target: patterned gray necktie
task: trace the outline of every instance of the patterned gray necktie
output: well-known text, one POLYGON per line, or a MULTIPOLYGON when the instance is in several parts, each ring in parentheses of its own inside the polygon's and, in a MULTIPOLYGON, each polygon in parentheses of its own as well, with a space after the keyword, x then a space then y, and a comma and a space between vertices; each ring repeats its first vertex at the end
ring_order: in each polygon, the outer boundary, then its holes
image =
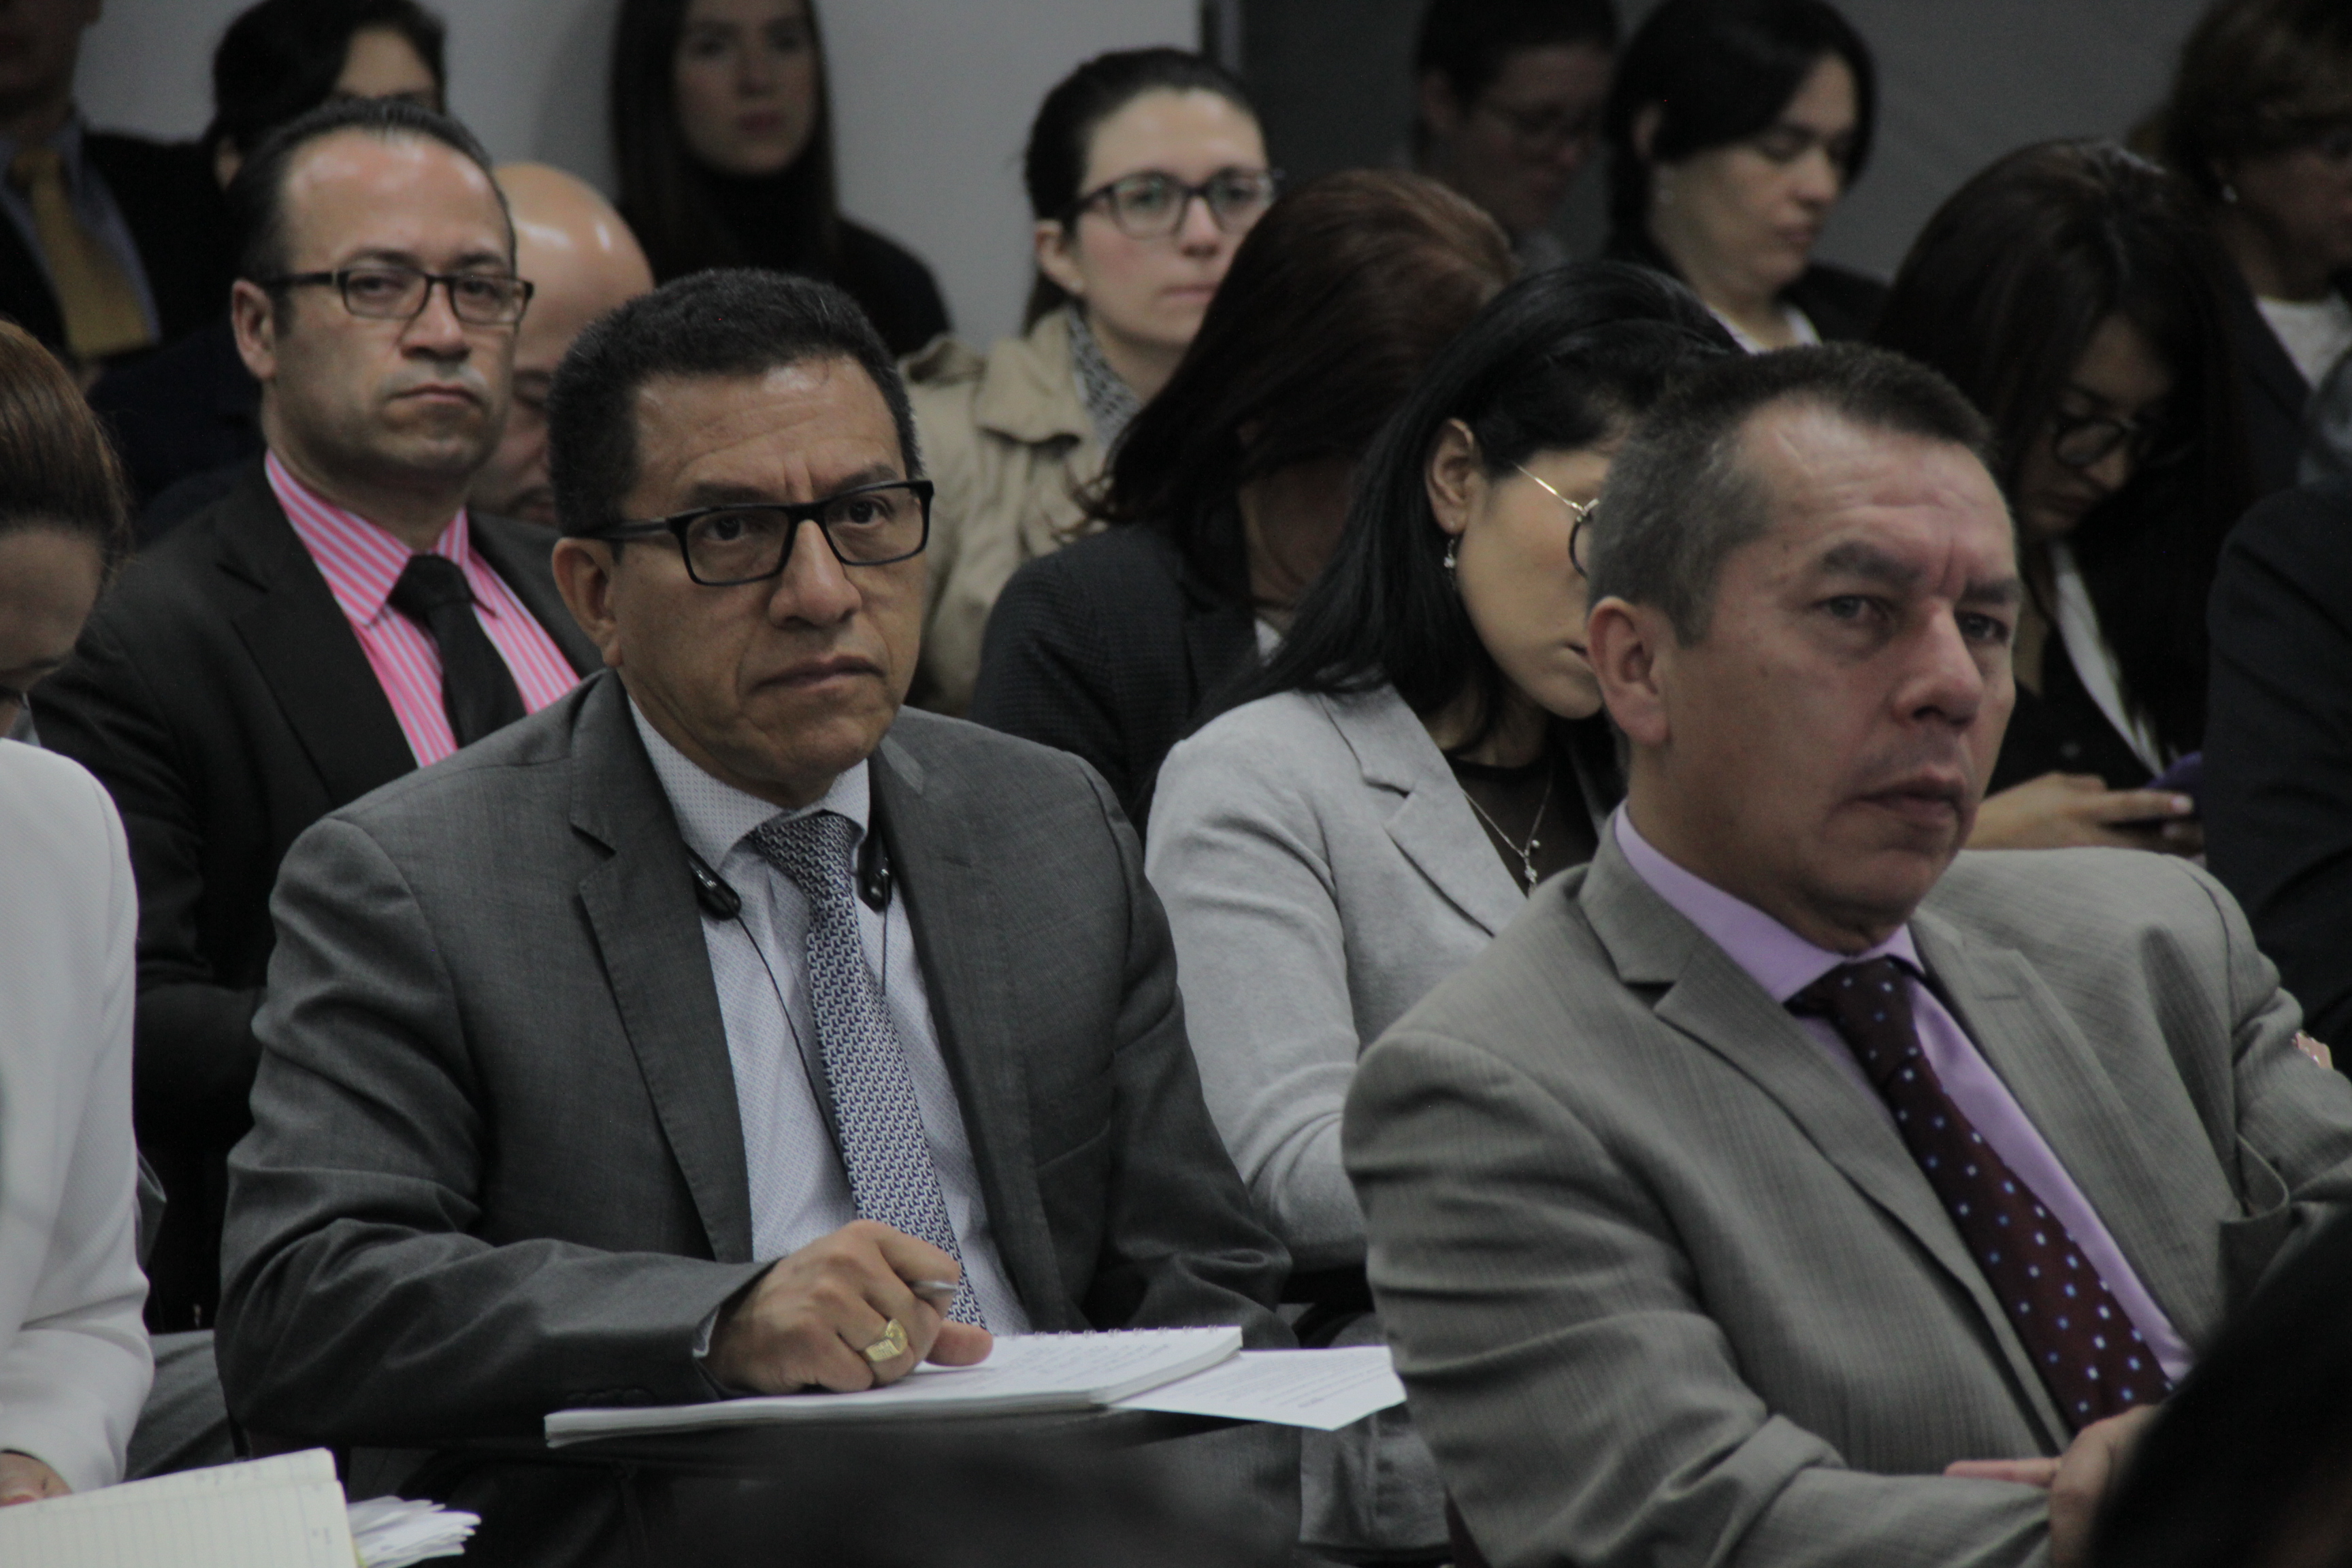
MULTIPOLYGON (((962 1261, 929 1146, 910 1071, 865 955, 860 937, 851 859, 859 830, 852 820, 828 810, 790 820, 772 819, 747 836, 753 847, 795 883, 808 903, 807 985, 834 1104, 841 1152, 858 1214, 924 1240, 962 1261)), ((967 1269, 949 1315, 956 1321, 986 1326, 967 1269)))

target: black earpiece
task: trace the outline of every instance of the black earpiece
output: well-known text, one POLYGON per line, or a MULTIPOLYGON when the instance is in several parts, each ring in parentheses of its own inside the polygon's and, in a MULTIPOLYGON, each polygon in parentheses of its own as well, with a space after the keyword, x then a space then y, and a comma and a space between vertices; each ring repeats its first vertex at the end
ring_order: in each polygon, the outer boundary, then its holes
POLYGON ((875 912, 886 912, 893 892, 895 877, 879 831, 871 831, 866 837, 860 849, 857 879, 859 897, 875 912))
POLYGON ((741 910, 741 896, 698 856, 688 851, 689 869, 695 882, 697 900, 704 910, 715 919, 725 921, 737 919, 741 910))

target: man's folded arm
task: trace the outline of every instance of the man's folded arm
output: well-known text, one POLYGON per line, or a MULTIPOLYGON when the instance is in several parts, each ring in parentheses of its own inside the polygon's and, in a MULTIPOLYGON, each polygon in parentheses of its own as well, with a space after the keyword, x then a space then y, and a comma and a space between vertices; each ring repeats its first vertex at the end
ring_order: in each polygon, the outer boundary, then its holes
POLYGON ((1498 1568, 1574 1563, 1591 1568, 1675 1568, 1732 1562, 1769 1568, 1956 1568, 2042 1563, 2047 1558, 2046 1493, 2009 1483, 1856 1473, 1825 1440, 1773 1414, 1740 1374, 1733 1349, 1703 1307, 1673 1226, 1645 1185, 1546 1091, 1484 1050, 1410 1031, 1384 1037, 1364 1058, 1346 1113, 1348 1163, 1369 1217, 1370 1278, 1414 1415, 1476 1541, 1498 1568))
POLYGON ((134 1037, 142 1126, 185 1126, 193 1117, 227 1139, 240 1130, 257 1049, 250 1028, 259 993, 219 984, 198 940, 198 913, 205 890, 195 792, 158 695, 101 606, 68 664, 40 692, 38 722, 43 743, 79 762, 104 783, 123 821, 140 893, 138 953, 139 1001, 134 1037))
POLYGON ((254 1094, 255 1129, 234 1152, 218 1354, 233 1412, 248 1426, 291 1437, 406 1446, 488 1432, 534 1430, 544 1413, 572 1405, 685 1403, 711 1395, 693 1354, 705 1319, 762 1267, 600 1249, 547 1238, 494 1245, 472 1234, 492 1146, 440 942, 394 864, 360 827, 331 817, 307 833, 288 857, 273 908, 279 926, 268 1001, 257 1023, 265 1051, 254 1094))
POLYGON ((1261 1223, 1205 1107, 1177 992, 1175 953, 1164 912, 1144 877, 1139 844, 1099 774, 1084 768, 1118 855, 1127 894, 1127 955, 1113 1058, 1113 1107, 1106 1150, 1112 1183, 1104 1242, 1088 1305, 1097 1321, 1154 1324, 1237 1323, 1252 1346, 1286 1346, 1294 1342, 1270 1312, 1290 1263, 1285 1248, 1261 1223))

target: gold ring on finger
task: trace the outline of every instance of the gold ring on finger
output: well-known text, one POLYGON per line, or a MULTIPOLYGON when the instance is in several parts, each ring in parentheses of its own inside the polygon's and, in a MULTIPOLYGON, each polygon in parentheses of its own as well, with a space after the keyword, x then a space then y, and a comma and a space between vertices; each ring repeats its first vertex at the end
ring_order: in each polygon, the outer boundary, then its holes
POLYGON ((907 1329, 897 1318, 886 1321, 882 1337, 864 1349, 863 1353, 869 1362, 878 1365, 904 1355, 910 1347, 907 1329))

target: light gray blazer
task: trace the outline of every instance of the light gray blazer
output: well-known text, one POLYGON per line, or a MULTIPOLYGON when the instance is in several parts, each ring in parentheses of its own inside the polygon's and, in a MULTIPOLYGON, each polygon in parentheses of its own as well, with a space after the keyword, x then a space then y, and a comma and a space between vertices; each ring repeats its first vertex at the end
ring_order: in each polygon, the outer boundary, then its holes
MULTIPOLYGON (((1340 1113, 1362 1049, 1434 985, 1474 958, 1528 905, 1525 891, 1504 867, 1436 744, 1391 687, 1349 698, 1284 692, 1227 712, 1171 750, 1160 773, 1149 830, 1146 871, 1170 914, 1189 1027, 1211 1112, 1256 1202, 1303 1270, 1355 1265, 1363 1256, 1362 1219, 1339 1157, 1340 1113)), ((1585 784, 1586 799, 1556 799, 1552 809, 1584 813, 1598 823, 1613 804, 1606 785, 1585 784)))
MULTIPOLYGON (((1940 1479, 1955 1458, 2058 1453, 2069 1434, 1943 1206, 1880 1110, 1747 973, 1641 881, 1609 835, 1593 864, 1543 886, 1525 917, 1368 1052, 1347 1108, 1347 1161, 1369 1219, 1369 1274, 1421 1429, 1481 1546, 1499 1568, 1537 1564, 1967 1564, 2038 1562, 2047 1555, 2044 1494, 2011 1485, 1940 1479)), ((2095 1205, 2139 1277, 2192 1348, 2208 1345, 2225 1313, 2318 1205, 2352 1202, 2352 1084, 2293 1048, 2299 1013, 2220 884, 2180 860, 2135 851, 1962 854, 1911 923, 1924 962, 1958 1018, 2095 1205)))

